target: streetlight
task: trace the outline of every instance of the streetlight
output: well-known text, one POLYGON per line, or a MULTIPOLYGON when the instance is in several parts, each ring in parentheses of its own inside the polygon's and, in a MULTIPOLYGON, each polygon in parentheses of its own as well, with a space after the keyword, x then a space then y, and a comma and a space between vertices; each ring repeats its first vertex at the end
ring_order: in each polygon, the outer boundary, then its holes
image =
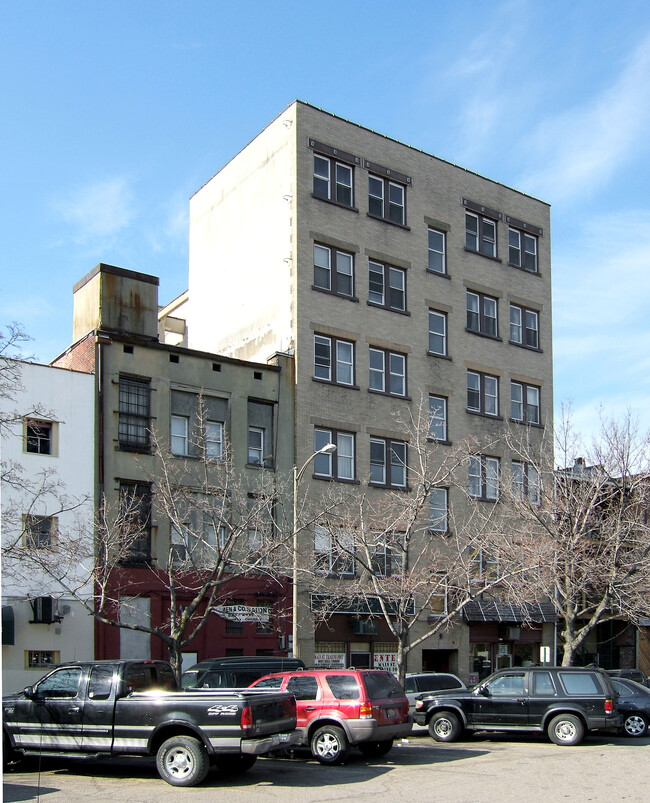
POLYGON ((298 505, 297 501, 298 485, 303 474, 308 465, 319 455, 324 454, 331 455, 337 450, 337 446, 333 443, 328 443, 320 449, 313 453, 305 462, 299 470, 294 464, 293 469, 293 552, 292 557, 293 561, 292 616, 292 625, 293 657, 299 657, 298 634, 298 532, 298 505))

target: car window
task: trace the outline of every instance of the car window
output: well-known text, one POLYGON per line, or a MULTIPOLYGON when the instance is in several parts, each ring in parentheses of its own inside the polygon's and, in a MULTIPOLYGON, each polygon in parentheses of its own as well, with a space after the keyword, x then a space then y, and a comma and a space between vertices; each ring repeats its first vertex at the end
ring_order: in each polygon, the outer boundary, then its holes
POLYGON ((582 695, 593 694, 601 694, 602 692, 593 674, 586 672, 572 673, 564 672, 560 672, 559 676, 565 689, 568 694, 582 695))
POLYGON ((395 677, 391 674, 387 672, 378 672, 376 673, 364 673, 363 676, 367 692, 370 699, 378 699, 399 696, 403 696, 404 692, 401 686, 395 677))
POLYGON ((111 693, 114 671, 112 666, 94 666, 91 671, 88 689, 88 695, 89 699, 100 700, 105 700, 109 698, 111 693))
POLYGON ((533 676, 532 693, 538 695, 548 695, 550 694, 555 695, 556 692, 550 672, 534 672, 533 676))
POLYGON ((256 683, 255 682, 254 688, 273 688, 278 689, 281 687, 283 679, 282 677, 272 677, 263 679, 256 683))
POLYGON ((404 689, 406 693, 413 693, 419 690, 416 683, 416 679, 412 677, 406 677, 404 684, 404 689))
POLYGON ((438 675, 425 676, 418 679, 418 684, 422 692, 462 688, 462 682, 457 678, 451 675, 440 674, 438 675))
POLYGON ((37 697, 42 698, 73 698, 77 696, 78 689, 82 674, 81 668, 65 668, 54 672, 41 681, 37 687, 37 697))
POLYGON ((521 674, 500 676, 486 686, 492 696, 505 696, 520 695, 524 693, 524 676, 522 672, 521 674))
POLYGON ((316 700, 318 697, 318 683, 315 677, 311 676, 290 677, 285 690, 294 694, 296 700, 316 700))
POLYGON ((360 691, 356 677, 353 675, 326 675, 326 681, 334 698, 341 700, 354 700, 359 699, 360 691))

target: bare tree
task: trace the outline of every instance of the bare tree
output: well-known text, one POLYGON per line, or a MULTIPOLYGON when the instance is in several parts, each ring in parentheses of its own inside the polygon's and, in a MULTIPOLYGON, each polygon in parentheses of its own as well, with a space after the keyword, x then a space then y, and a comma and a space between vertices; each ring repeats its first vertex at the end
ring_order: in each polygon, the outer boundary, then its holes
POLYGON ((531 562, 536 558, 540 568, 526 578, 530 592, 538 598, 547 598, 555 607, 561 625, 559 634, 563 651, 562 665, 569 666, 576 661, 588 638, 600 623, 612 620, 636 621, 647 613, 650 603, 650 529, 648 525, 650 494, 650 439, 641 433, 630 411, 619 422, 602 416, 600 430, 590 447, 585 447, 573 429, 570 408, 564 408, 556 428, 555 437, 555 467, 549 460, 550 451, 511 438, 509 445, 515 458, 512 492, 505 504, 516 516, 524 519, 537 536, 528 543, 531 562))

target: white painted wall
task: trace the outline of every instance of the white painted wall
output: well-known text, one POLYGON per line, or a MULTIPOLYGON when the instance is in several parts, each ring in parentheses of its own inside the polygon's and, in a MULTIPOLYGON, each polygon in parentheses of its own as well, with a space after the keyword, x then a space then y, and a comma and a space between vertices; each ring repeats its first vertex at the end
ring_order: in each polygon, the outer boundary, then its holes
MULTIPOLYGON (((84 532, 85 551, 92 552, 92 530, 94 503, 94 375, 32 363, 18 362, 21 372, 21 387, 14 388, 13 399, 0 401, 0 409, 55 422, 57 430, 57 449, 54 455, 29 454, 24 450, 23 423, 21 419, 0 434, 0 458, 4 468, 11 463, 18 464, 26 478, 37 482, 45 471, 61 483, 61 492, 71 499, 84 500, 77 510, 58 513, 59 502, 55 495, 45 495, 34 504, 32 492, 17 489, 2 481, 0 532, 4 551, 20 533, 20 516, 28 512, 38 515, 52 515, 57 511, 59 532, 63 536, 67 531, 84 532)), ((15 645, 2 647, 2 678, 4 691, 14 691, 36 681, 47 670, 40 668, 26 669, 26 652, 30 650, 58 651, 61 661, 94 658, 94 619, 53 579, 34 571, 21 573, 20 579, 13 575, 11 558, 4 555, 2 567, 2 606, 9 605, 14 609, 15 645), (52 596, 58 599, 59 613, 64 613, 62 622, 49 624, 29 623, 34 614, 29 600, 36 596, 52 596)), ((84 573, 79 564, 83 557, 80 553, 79 559, 60 566, 60 577, 79 581, 84 573)))

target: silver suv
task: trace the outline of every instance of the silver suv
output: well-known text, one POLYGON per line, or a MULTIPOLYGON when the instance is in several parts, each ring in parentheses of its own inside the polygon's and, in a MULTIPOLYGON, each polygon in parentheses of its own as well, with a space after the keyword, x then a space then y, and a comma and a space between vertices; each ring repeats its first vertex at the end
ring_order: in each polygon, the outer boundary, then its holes
POLYGON ((468 687, 455 675, 450 673, 439 672, 441 673, 415 673, 407 674, 405 679, 404 686, 405 692, 409 702, 409 713, 414 714, 417 695, 426 692, 435 692, 447 690, 464 690, 468 687))

